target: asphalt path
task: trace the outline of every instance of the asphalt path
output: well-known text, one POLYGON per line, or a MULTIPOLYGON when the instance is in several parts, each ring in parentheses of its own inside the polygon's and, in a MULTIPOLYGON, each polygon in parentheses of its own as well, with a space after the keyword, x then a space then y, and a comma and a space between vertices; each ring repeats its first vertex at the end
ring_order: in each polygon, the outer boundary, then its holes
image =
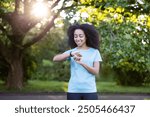
MULTIPOLYGON (((48 92, 44 93, 43 92, 41 93, 6 93, 0 92, 0 100, 66 100, 66 93, 46 93, 48 92)), ((98 96, 99 100, 150 100, 150 96, 149 92, 148 94, 136 94, 116 93, 118 94, 112 93, 99 93, 98 96)))

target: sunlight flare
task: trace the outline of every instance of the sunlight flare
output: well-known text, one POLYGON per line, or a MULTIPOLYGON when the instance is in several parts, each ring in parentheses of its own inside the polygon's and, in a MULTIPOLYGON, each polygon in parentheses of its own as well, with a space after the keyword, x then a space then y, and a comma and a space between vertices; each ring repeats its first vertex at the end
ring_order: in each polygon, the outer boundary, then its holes
POLYGON ((41 17, 39 18, 43 17, 47 17, 48 15, 48 8, 46 4, 44 2, 40 1, 38 2, 33 5, 31 14, 35 16, 36 17, 41 17))

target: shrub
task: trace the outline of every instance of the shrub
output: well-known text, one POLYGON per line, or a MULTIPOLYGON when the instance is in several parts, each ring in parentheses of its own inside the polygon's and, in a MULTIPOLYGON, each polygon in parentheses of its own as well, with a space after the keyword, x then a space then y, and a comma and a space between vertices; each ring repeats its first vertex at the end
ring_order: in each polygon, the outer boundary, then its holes
POLYGON ((105 64, 109 66, 114 70, 116 71, 118 77, 117 78, 117 82, 122 85, 141 85, 146 81, 146 77, 148 80, 148 74, 150 74, 150 70, 149 65, 150 61, 149 54, 150 56, 149 36, 150 36, 148 32, 143 30, 145 30, 145 27, 140 26, 140 30, 136 29, 137 26, 136 25, 132 23, 128 23, 116 24, 115 25, 110 23, 111 24, 102 24, 100 28, 100 30, 102 37, 102 42, 101 46, 103 55, 104 56, 105 64))
POLYGON ((70 76, 69 66, 69 62, 53 62, 52 60, 55 54, 61 53, 68 49, 68 45, 66 37, 63 30, 59 28, 54 28, 56 29, 51 30, 51 32, 50 32, 45 40, 41 42, 34 46, 33 45, 32 52, 33 54, 36 58, 37 64, 38 62, 36 71, 33 75, 32 73, 32 79, 45 80, 53 80, 64 81, 68 81, 68 80, 70 76))

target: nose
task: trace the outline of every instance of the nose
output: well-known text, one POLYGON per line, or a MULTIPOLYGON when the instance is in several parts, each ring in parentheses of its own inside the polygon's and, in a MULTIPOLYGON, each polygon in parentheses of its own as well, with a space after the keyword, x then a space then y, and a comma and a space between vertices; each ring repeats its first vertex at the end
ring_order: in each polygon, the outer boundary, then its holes
POLYGON ((80 37, 79 36, 74 39, 76 40, 80 40, 80 37))
POLYGON ((79 36, 77 39, 76 37, 76 40, 80 40, 79 36))

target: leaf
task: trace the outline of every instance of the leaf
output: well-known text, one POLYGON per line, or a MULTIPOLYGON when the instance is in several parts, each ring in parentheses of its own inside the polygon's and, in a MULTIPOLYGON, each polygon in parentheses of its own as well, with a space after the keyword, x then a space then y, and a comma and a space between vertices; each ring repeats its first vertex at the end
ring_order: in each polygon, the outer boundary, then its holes
POLYGON ((52 67, 53 66, 53 62, 52 62, 49 60, 43 59, 42 61, 42 65, 45 67, 52 67))
POLYGON ((125 37, 127 39, 131 39, 132 38, 130 34, 126 34, 125 37))

